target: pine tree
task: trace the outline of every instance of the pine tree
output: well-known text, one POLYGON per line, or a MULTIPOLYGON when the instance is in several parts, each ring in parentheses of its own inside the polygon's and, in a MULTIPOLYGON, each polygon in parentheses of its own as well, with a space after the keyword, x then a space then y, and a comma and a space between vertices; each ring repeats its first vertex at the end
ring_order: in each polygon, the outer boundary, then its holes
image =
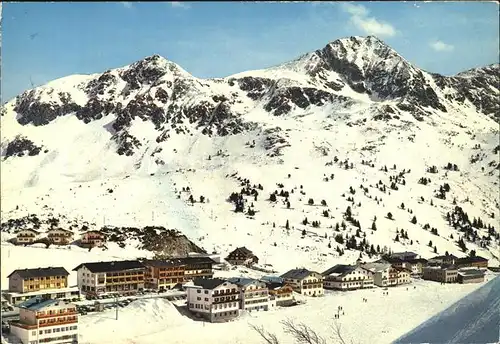
POLYGON ((285 227, 288 231, 290 229, 289 224, 289 222, 287 218, 285 227))
POLYGON ((376 231, 377 229, 375 221, 373 221, 371 228, 373 231, 376 231))
POLYGON ((416 216, 413 216, 412 220, 411 221, 412 224, 417 224, 417 220, 416 216))
POLYGON ((303 229, 302 232, 302 236, 306 236, 306 234, 307 234, 305 229, 303 229))
POLYGON ((431 247, 432 247, 432 241, 429 241, 428 246, 431 247))
POLYGON ((438 254, 437 253, 437 248, 438 247, 434 246, 434 253, 438 254))
POLYGON ((399 235, 397 234, 394 240, 397 242, 399 242, 399 235))

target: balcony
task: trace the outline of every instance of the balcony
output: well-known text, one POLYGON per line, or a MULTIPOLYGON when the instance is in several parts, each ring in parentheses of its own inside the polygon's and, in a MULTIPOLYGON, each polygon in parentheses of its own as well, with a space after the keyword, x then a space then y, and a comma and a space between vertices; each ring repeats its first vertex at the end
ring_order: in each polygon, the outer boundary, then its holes
POLYGON ((68 320, 52 322, 48 322, 43 324, 35 325, 37 324, 26 324, 18 322, 11 322, 11 326, 14 326, 29 330, 33 330, 34 329, 50 327, 63 325, 70 324, 78 324, 78 320, 76 319, 74 320, 68 320))
POLYGON ((219 291, 218 293, 216 292, 214 292, 213 296, 215 297, 228 296, 235 295, 239 295, 239 291, 237 290, 233 291, 235 292, 231 291, 227 292, 223 292, 219 291))
POLYGON ((52 318, 56 317, 69 316, 73 316, 78 314, 75 309, 75 311, 69 312, 60 313, 54 314, 37 314, 36 318, 39 319, 52 318))
POLYGON ((314 282, 303 282, 303 286, 314 285, 322 284, 324 282, 320 281, 316 281, 314 282))
POLYGON ((227 303, 238 302, 241 300, 238 298, 234 297, 234 299, 232 298, 228 300, 225 299, 225 298, 221 300, 220 299, 218 300, 214 299, 212 302, 212 304, 222 304, 227 303))

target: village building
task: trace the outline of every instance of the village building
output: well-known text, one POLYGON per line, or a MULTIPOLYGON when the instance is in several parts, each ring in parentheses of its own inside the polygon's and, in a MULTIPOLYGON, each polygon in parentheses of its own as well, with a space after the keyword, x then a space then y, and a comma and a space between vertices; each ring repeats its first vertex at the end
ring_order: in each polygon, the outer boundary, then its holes
POLYGON ((422 268, 427 265, 427 260, 422 258, 408 259, 404 259, 396 257, 385 256, 384 258, 377 261, 377 262, 390 264, 394 267, 401 268, 405 268, 410 270, 412 275, 417 276, 422 276, 422 268))
POLYGON ((408 263, 402 266, 402 267, 410 269, 413 276, 421 276, 423 272, 423 270, 422 270, 424 266, 427 266, 427 260, 422 258, 419 258, 415 259, 410 259, 405 262, 408 263))
POLYGON ((170 289, 178 285, 181 285, 184 281, 185 265, 180 259, 171 259, 169 260, 145 260, 141 263, 146 267, 145 276, 145 288, 162 291, 170 289))
POLYGON ((396 276, 394 276, 394 271, 391 272, 392 279, 390 282, 390 275, 389 273, 392 268, 390 263, 376 262, 372 263, 368 263, 361 265, 366 269, 367 269, 373 273, 373 280, 375 285, 381 287, 386 287, 392 285, 392 283, 397 284, 397 270, 396 272, 396 276), (394 279, 396 279, 396 283, 394 283, 394 279))
POLYGON ((242 265, 249 266, 255 264, 257 264, 259 260, 257 256, 254 255, 252 251, 251 251, 245 247, 239 247, 234 250, 227 256, 226 261, 234 265, 242 265))
POLYGON ((103 246, 106 242, 106 237, 104 233, 100 231, 94 230, 83 233, 81 240, 81 246, 90 248, 93 247, 99 247, 103 246))
POLYGON ((403 260, 410 260, 419 258, 419 256, 418 254, 413 252, 405 251, 406 252, 401 252, 391 253, 390 256, 392 258, 397 258, 403 260))
POLYGON ((101 262, 83 263, 72 270, 77 272, 77 276, 78 286, 82 293, 95 296, 106 293, 132 294, 144 290, 145 278, 145 266, 140 262, 136 260, 128 260, 124 261, 117 261, 101 262))
POLYGON ((293 287, 281 280, 282 281, 270 280, 264 280, 263 282, 265 283, 268 289, 270 297, 274 298, 275 304, 278 306, 289 306, 295 303, 295 300, 293 294, 293 287))
POLYGON ((398 283, 398 272, 397 268, 396 268, 391 265, 388 272, 388 277, 387 286, 396 286, 398 283))
POLYGON ((228 281, 237 285, 240 291, 240 309, 250 311, 259 311, 261 310, 268 311, 270 307, 269 304, 269 291, 265 283, 261 281, 253 279, 235 277, 237 278, 229 278, 228 281))
POLYGON ((428 265, 431 266, 448 265, 454 265, 457 259, 459 259, 458 257, 452 254, 448 254, 448 255, 435 256, 435 257, 429 259, 428 261, 428 265))
POLYGON ((25 245, 34 243, 37 239, 37 238, 40 233, 35 230, 31 229, 22 229, 16 234, 16 238, 15 243, 18 245, 25 245))
POLYGON ((423 268, 423 276, 422 276, 424 280, 428 280, 445 283, 453 283, 457 282, 458 275, 458 271, 455 265, 443 265, 441 266, 428 266, 423 268))
POLYGON ((373 276, 373 272, 358 265, 346 265, 338 264, 323 272, 324 280, 323 284, 325 289, 350 290, 366 288, 370 288, 374 286, 373 276))
POLYGON ((396 284, 398 285, 407 284, 411 283, 411 275, 412 271, 410 269, 401 267, 393 267, 397 272, 397 280, 396 284))
POLYGON ((485 274, 481 269, 475 268, 464 268, 458 270, 457 279, 458 283, 464 284, 471 283, 479 283, 484 282, 485 274))
POLYGON ((305 295, 310 296, 319 296, 324 295, 323 282, 323 276, 319 273, 314 271, 310 271, 304 268, 299 269, 294 269, 290 270, 281 276, 285 282, 291 286, 295 292, 305 295))
POLYGON ((459 258, 455 261, 455 265, 459 268, 471 267, 482 268, 487 268, 488 266, 488 259, 478 256, 472 256, 474 257, 469 257, 459 258))
POLYGON ((209 257, 200 257, 194 256, 192 257, 173 258, 181 261, 181 263, 185 265, 184 280, 187 281, 193 280, 195 278, 212 278, 214 274, 213 271, 213 266, 217 263, 209 257))
POLYGON ((59 228, 60 229, 51 229, 47 231, 47 237, 50 243, 57 245, 66 245, 72 242, 73 240, 73 232, 71 231, 59 228))
POLYGON ((192 282, 186 285, 188 310, 194 313, 196 316, 205 318, 211 322, 218 322, 230 320, 239 316, 240 300, 240 292, 237 285, 226 280, 217 278, 195 278, 192 282))
POLYGON ((19 305, 19 320, 10 322, 11 333, 17 337, 23 344, 48 343, 78 343, 78 313, 75 305, 59 300, 46 300, 39 298, 33 298, 19 305))
POLYGON ((9 282, 9 292, 25 293, 51 289, 68 288, 68 280, 69 272, 63 267, 49 267, 47 268, 41 268, 21 269, 15 270, 8 276, 9 282))

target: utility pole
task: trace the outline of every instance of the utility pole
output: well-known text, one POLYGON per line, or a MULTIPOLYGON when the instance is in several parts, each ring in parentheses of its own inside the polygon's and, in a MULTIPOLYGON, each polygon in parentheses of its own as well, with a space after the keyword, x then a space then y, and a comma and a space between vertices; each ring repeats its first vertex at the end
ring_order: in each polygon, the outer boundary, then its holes
POLYGON ((115 298, 115 306, 116 316, 116 320, 118 320, 118 295, 116 295, 115 298))

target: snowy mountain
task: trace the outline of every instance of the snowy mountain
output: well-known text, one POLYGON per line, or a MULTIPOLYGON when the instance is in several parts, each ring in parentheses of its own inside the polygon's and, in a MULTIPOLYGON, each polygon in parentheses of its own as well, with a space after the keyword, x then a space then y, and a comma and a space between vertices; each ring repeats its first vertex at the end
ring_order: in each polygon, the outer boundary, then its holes
POLYGON ((498 124, 499 104, 498 65, 471 70, 449 78, 418 69, 380 40, 371 36, 342 38, 290 62, 272 68, 246 72, 219 79, 198 79, 164 57, 153 55, 135 63, 99 74, 69 76, 27 91, 4 105, 1 118, 2 238, 7 241, 21 226, 34 226, 33 213, 40 219, 59 218, 58 224, 73 229, 107 226, 131 227, 160 226, 179 230, 204 250, 227 253, 237 246, 246 246, 278 271, 301 265, 321 269, 340 261, 353 262, 361 253, 375 255, 378 249, 413 250, 426 257, 447 252, 464 255, 473 250, 498 264, 499 234, 497 226, 499 213, 498 186, 499 168, 498 124), (467 245, 465 251, 456 244, 461 237, 467 245))

